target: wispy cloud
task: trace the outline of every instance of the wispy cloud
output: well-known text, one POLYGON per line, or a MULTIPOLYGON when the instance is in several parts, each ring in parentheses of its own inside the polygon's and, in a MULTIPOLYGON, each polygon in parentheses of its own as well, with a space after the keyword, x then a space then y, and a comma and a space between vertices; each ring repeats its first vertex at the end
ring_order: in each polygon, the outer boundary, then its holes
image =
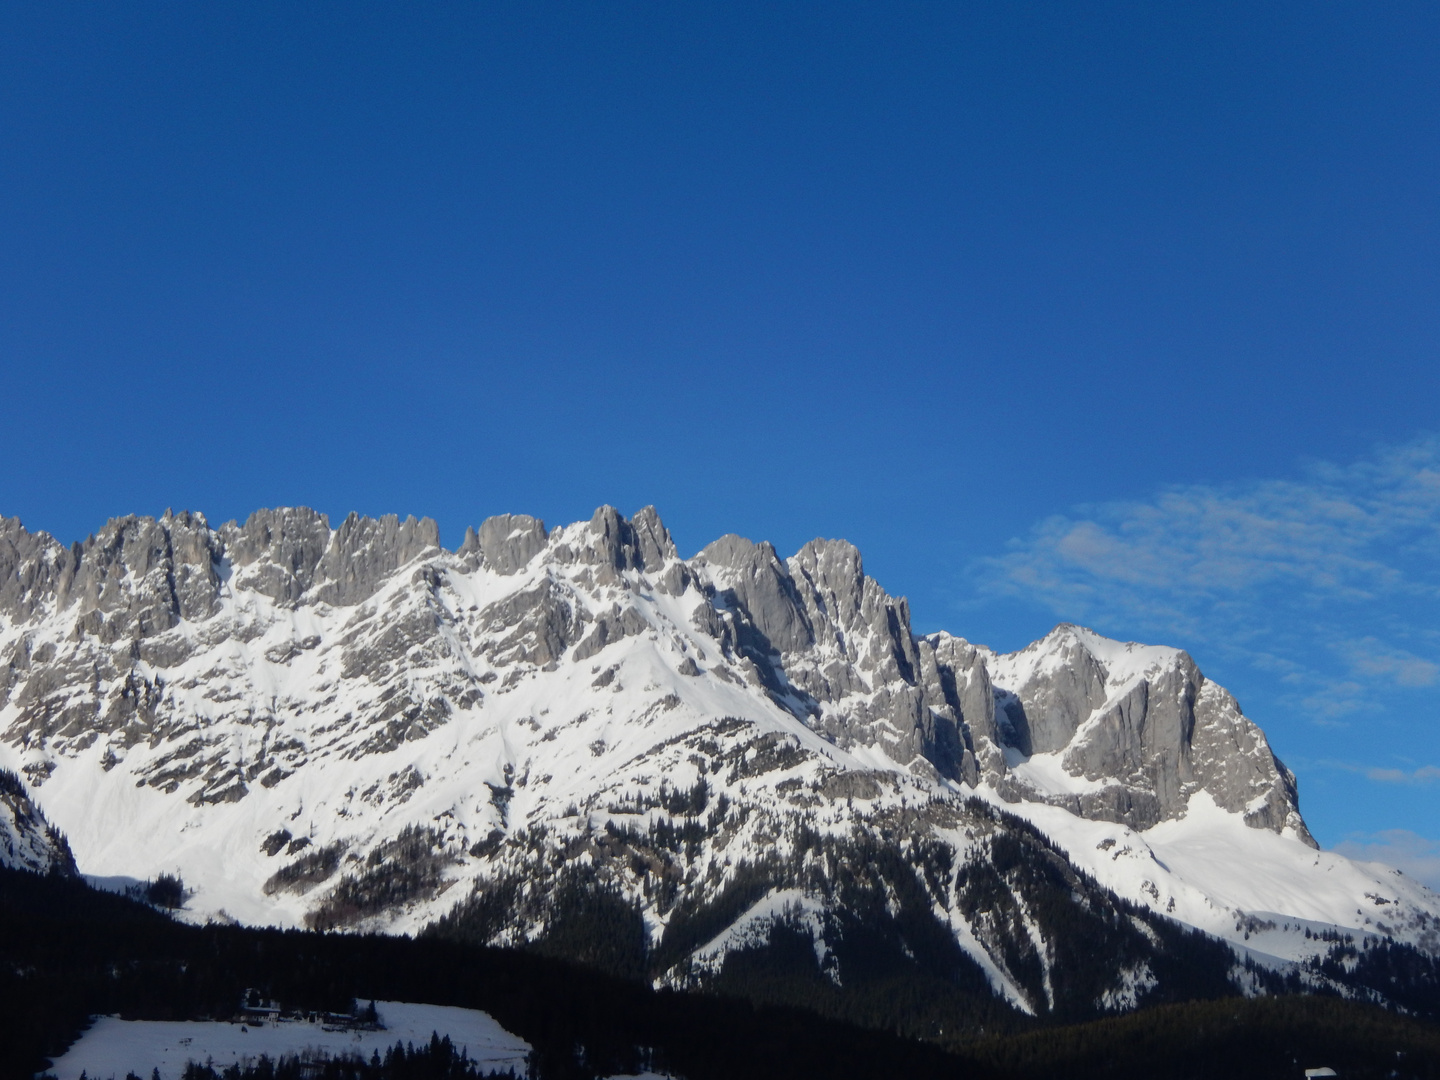
POLYGON ((1397 869, 1434 889, 1440 890, 1440 842, 1428 839, 1408 830, 1396 829, 1367 834, 1359 833, 1349 836, 1335 847, 1336 851, 1350 858, 1370 862, 1379 862, 1397 869))
POLYGON ((1339 649, 1349 662, 1353 670, 1364 675, 1392 678, 1403 686, 1417 687, 1432 685, 1440 675, 1440 665, 1402 650, 1387 646, 1372 636, 1341 643, 1339 649))
POLYGON ((1426 784, 1440 780, 1440 767, 1427 765, 1410 770, 1380 767, 1364 767, 1359 770, 1369 779, 1385 783, 1408 784, 1426 784))
POLYGON ((1359 713, 1378 711, 1380 707, 1363 684, 1352 680, 1316 679, 1314 673, 1306 672, 1298 676, 1287 677, 1284 682, 1299 685, 1311 684, 1309 691, 1299 696, 1298 703, 1310 714, 1312 721, 1323 726, 1345 726, 1343 718, 1359 713))
POLYGON ((1055 516, 1040 524, 1029 537, 1015 541, 1006 555, 982 561, 991 589, 1025 591, 1065 605, 1080 600, 1152 611, 1160 596, 1187 610, 1200 598, 1217 602, 1263 585, 1283 583, 1317 597, 1361 599, 1399 588, 1434 588, 1410 581, 1375 548, 1383 542, 1434 544, 1440 537, 1440 440, 1428 439, 1344 468, 1324 463, 1312 465, 1303 481, 1272 480, 1225 487, 1197 486, 1167 490, 1148 502, 1112 503, 1080 508, 1076 516, 1055 516))
POLYGON ((1149 500, 1088 506, 1043 521, 1000 556, 981 560, 972 568, 982 593, 1037 601, 1064 618, 1216 649, 1244 649, 1251 663, 1276 673, 1294 686, 1295 702, 1323 724, 1374 708, 1369 694, 1377 686, 1421 687, 1440 682, 1440 644, 1430 632, 1434 619, 1404 618, 1406 608, 1434 608, 1440 586, 1440 439, 1430 438, 1382 451, 1350 465, 1312 462, 1298 479, 1167 489, 1149 500))

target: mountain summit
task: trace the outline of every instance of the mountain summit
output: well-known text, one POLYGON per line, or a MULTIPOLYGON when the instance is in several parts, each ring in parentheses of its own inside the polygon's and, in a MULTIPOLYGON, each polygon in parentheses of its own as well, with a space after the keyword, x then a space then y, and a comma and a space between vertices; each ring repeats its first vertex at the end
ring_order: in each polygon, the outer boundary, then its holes
POLYGON ((338 527, 308 508, 264 510, 214 529, 198 513, 117 519, 72 548, 0 519, 0 764, 20 773, 90 875, 184 875, 193 915, 292 925, 422 931, 540 947, 673 985, 717 984, 803 940, 815 986, 855 988, 883 961, 948 987, 994 994, 1027 1012, 1081 1016, 1173 993, 1196 963, 1187 928, 1203 931, 1215 980, 1251 992, 1287 979, 1357 991, 1335 962, 1335 948, 1440 951, 1440 898, 1394 873, 1317 850, 1300 814, 1295 780, 1236 702, 1181 650, 1115 642, 1070 624, 1005 656, 947 634, 915 635, 906 605, 865 574, 859 552, 846 541, 815 540, 785 560, 769 545, 727 535, 685 560, 651 507, 628 519, 604 506, 588 521, 552 529, 523 514, 493 517, 445 551, 432 520, 348 517, 338 527), (1080 953, 1102 942, 1107 953, 1087 965, 1080 953))

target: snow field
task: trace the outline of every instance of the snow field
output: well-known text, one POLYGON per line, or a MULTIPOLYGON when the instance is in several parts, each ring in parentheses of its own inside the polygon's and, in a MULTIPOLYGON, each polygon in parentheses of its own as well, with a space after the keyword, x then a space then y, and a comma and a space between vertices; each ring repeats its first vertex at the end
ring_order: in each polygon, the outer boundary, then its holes
POLYGON ((429 1043, 433 1032, 449 1039, 488 1070, 512 1070, 524 1076, 530 1044, 508 1032, 485 1012, 453 1007, 384 1001, 376 1003, 383 1029, 378 1031, 344 1030, 305 1021, 260 1020, 254 1023, 126 1021, 112 1016, 100 1017, 48 1071, 59 1080, 78 1080, 82 1072, 91 1080, 122 1080, 129 1071, 148 1079, 156 1068, 162 1080, 179 1080, 187 1061, 211 1062, 218 1068, 254 1060, 265 1054, 272 1059, 308 1051, 329 1056, 382 1053, 398 1041, 417 1046, 429 1043))

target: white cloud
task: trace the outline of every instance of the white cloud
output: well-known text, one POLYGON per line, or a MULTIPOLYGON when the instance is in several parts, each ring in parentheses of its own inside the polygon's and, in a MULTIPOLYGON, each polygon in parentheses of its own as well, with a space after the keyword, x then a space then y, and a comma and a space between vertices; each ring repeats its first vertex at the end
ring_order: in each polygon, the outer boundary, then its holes
POLYGON ((1440 767, 1426 765, 1407 771, 1402 769, 1378 767, 1366 767, 1361 770, 1367 778, 1378 782, 1402 784, 1427 784, 1440 779, 1440 767))
POLYGON ((1341 643, 1340 649, 1356 672, 1365 675, 1392 678, 1401 685, 1415 687, 1432 685, 1440 675, 1440 665, 1416 656, 1406 651, 1387 646, 1373 637, 1341 643))
POLYGON ((1407 768, 1370 765, 1358 762, 1329 759, 1304 761, 1306 767, 1341 771, 1361 775, 1374 782, 1397 785, 1425 786, 1440 780, 1440 767, 1433 765, 1417 765, 1407 768))
MULTIPOLYGON (((1379 707, 1362 684, 1351 680, 1338 681, 1325 679, 1320 681, 1315 689, 1299 698, 1299 704, 1310 713, 1313 720, 1323 726, 1344 726, 1340 718, 1357 713, 1376 711, 1379 707)), ((1306 672, 1287 676, 1284 681, 1304 685, 1315 682, 1315 674, 1306 672)))
POLYGON ((1370 695, 1375 688, 1431 686, 1440 680, 1440 643, 1428 636, 1434 617, 1401 617, 1406 610, 1432 609, 1440 589, 1440 439, 1432 438, 1385 450, 1349 466, 1312 462, 1299 480, 1266 480, 1223 486, 1193 486, 1166 490, 1149 500, 1084 507, 1043 521, 1000 556, 981 560, 971 568, 983 594, 1024 598, 1048 606, 1059 618, 1089 623, 1130 637, 1141 633, 1219 649, 1246 650, 1250 662, 1273 671, 1288 669, 1285 679, 1295 686, 1293 702, 1321 723, 1375 708, 1370 695))
POLYGON ((1408 830, 1394 829, 1371 834, 1354 833, 1335 846, 1335 851, 1349 858, 1367 862, 1379 862, 1398 869, 1433 889, 1440 890, 1440 842, 1428 839, 1408 830))
MULTIPOLYGON (((1345 468, 1324 464, 1311 465, 1306 481, 1263 481, 1226 487, 1194 486, 1165 491, 1149 502, 1110 503, 1081 509, 1082 517, 1055 516, 1040 524, 1027 539, 1015 542, 1010 553, 984 562, 992 588, 1018 587, 1066 602, 1075 597, 1109 595, 1115 586, 1179 596, 1218 598, 1277 581, 1311 590, 1316 595, 1361 599, 1406 584, 1400 571, 1369 550, 1379 542, 1413 532, 1433 543, 1440 535, 1440 440, 1427 440, 1345 468)), ((1153 602, 1122 594, 1118 602, 1149 608, 1153 602)))

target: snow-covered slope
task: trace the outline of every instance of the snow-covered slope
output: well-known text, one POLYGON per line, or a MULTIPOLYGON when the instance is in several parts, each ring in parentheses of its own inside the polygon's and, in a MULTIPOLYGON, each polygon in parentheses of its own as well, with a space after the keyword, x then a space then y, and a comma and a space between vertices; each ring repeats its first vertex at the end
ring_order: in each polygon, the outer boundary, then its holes
POLYGON ((42 873, 77 874, 76 864, 65 837, 49 823, 30 797, 23 782, 11 771, 0 768, 0 866, 42 873))
POLYGON ((819 970, 839 979, 862 889, 892 919, 907 903, 943 929, 998 993, 1033 1011, 1057 1008, 1067 993, 1122 1006, 1143 997, 1152 931, 1132 927, 1112 896, 1227 939, 1272 968, 1326 954, 1340 935, 1388 937, 1436 953, 1440 898, 1390 872, 1316 851, 1298 811, 1295 783, 1251 720, 1179 650, 1120 644, 1070 625, 1004 657, 949 635, 912 635, 907 606, 864 574, 858 551, 843 541, 814 541, 785 561, 769 546, 728 535, 685 561, 652 509, 627 520, 605 507, 589 521, 551 530, 527 516, 490 518, 453 553, 439 548, 433 522, 350 517, 337 528, 308 509, 264 511, 214 530, 197 514, 119 519, 71 550, 10 520, 0 523, 0 764, 22 771, 90 874, 143 878, 178 871, 192 891, 190 914, 278 924, 418 930, 464 901, 452 924, 499 942, 561 934, 576 889, 638 905, 653 975, 678 983, 704 978, 778 922, 810 933, 819 970), (1064 987, 1064 931, 1039 898, 1062 883, 1067 898, 1126 937, 1105 987, 1064 987), (1031 821, 1063 856, 996 808, 1031 821))

